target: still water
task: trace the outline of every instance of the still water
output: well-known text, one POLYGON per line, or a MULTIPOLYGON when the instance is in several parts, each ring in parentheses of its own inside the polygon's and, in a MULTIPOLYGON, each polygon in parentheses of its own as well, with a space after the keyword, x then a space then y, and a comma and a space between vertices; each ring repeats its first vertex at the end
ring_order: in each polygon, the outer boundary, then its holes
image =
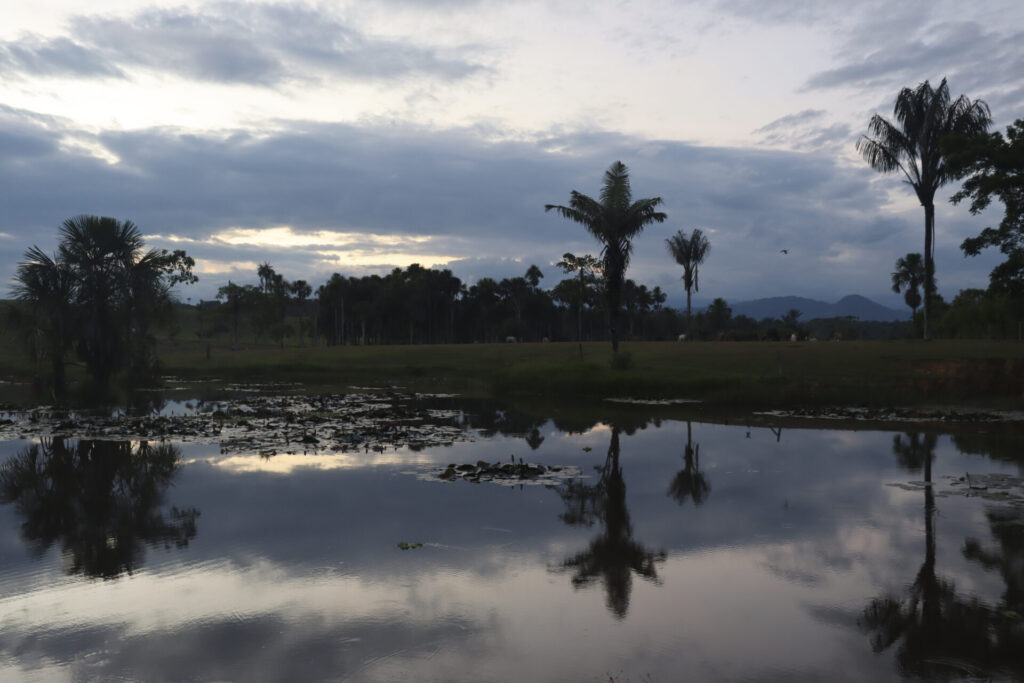
POLYGON ((484 405, 454 406, 443 419, 457 422, 467 438, 444 445, 267 455, 223 451, 215 444, 32 438, 0 443, 0 680, 467 681, 855 681, 975 679, 1024 680, 1024 509, 1012 485, 1024 459, 1019 436, 753 427, 637 418, 561 421, 519 416, 484 405), (519 463, 519 459, 557 469, 543 484, 513 475, 444 481, 437 476, 450 464, 519 463))

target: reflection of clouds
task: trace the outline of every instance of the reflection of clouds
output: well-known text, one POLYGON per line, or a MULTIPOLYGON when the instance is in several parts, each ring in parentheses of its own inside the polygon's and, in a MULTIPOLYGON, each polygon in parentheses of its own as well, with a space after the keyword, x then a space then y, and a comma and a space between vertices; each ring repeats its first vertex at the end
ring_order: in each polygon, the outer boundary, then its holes
POLYGON ((415 670, 417 680, 473 680, 597 680, 611 671, 633 678, 660 671, 697 679, 733 679, 778 670, 807 674, 858 654, 845 645, 845 629, 824 627, 802 604, 822 598, 820 589, 788 582, 759 566, 759 548, 731 549, 673 557, 659 567, 664 586, 639 582, 633 590, 629 638, 622 638, 622 623, 610 618, 590 589, 571 591, 535 557, 503 555, 501 574, 485 576, 452 571, 417 572, 415 552, 438 552, 429 548, 408 552, 410 574, 387 581, 344 574, 344 568, 326 567, 298 575, 261 559, 246 567, 215 563, 167 573, 144 572, 124 581, 104 583, 72 582, 0 600, 0 653, 48 666, 54 676, 67 666, 83 678, 123 675, 152 679, 253 675, 265 679, 301 670, 304 680, 351 675, 370 681, 399 680, 415 670), (739 645, 746 656, 734 656, 739 645))
POLYGON ((299 469, 326 470, 355 469, 374 466, 397 465, 429 465, 437 463, 437 458, 423 452, 414 452, 406 449, 396 451, 347 453, 343 454, 291 454, 285 453, 267 457, 256 454, 246 455, 214 455, 188 460, 187 464, 206 463, 220 469, 239 474, 244 473, 263 472, 281 474, 290 474, 299 469))
MULTIPOLYGON (((140 571, 112 582, 72 581, 49 569, 55 553, 28 567, 5 552, 18 549, 13 515, 0 530, 0 680, 55 678, 163 680, 326 680, 608 680, 822 680, 887 680, 895 677, 891 657, 872 657, 864 635, 851 626, 867 597, 900 590, 919 569, 925 550, 922 493, 883 485, 917 477, 900 470, 891 451, 893 432, 842 433, 787 428, 779 445, 766 428, 745 439, 745 428, 694 423, 694 440, 701 443, 701 466, 715 467, 715 496, 683 517, 664 493, 665 482, 681 465, 687 424, 669 421, 621 438, 630 517, 638 538, 669 550, 669 558, 657 566, 661 585, 635 581, 624 621, 609 615, 598 584, 577 589, 547 568, 579 549, 589 536, 558 523, 558 496, 538 488, 514 491, 488 485, 424 485, 401 473, 421 464, 504 460, 527 453, 521 438, 504 436, 424 450, 299 456, 221 456, 209 445, 185 444, 187 462, 174 496, 203 510, 203 532, 184 554, 153 555, 140 571), (428 542, 426 547, 404 552, 394 546, 399 540, 428 542)), ((937 570, 962 592, 994 604, 1003 587, 998 572, 983 572, 960 554, 966 537, 978 537, 984 548, 992 547, 982 500, 940 497, 937 502, 937 570)), ((608 427, 600 423, 577 435, 554 434, 542 447, 546 463, 577 464, 591 476, 608 444, 608 427)), ((943 438, 934 478, 963 471, 963 460, 943 438)), ((988 468, 1016 472, 1016 464, 985 461, 988 468)))

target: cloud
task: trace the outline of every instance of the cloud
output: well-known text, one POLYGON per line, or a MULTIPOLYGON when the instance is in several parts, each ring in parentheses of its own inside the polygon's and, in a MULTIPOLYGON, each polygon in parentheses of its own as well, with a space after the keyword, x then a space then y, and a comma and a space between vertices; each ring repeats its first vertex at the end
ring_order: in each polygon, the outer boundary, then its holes
POLYGON ((7 73, 19 73, 23 76, 40 76, 45 77, 60 76, 77 78, 86 77, 111 77, 122 78, 126 75, 97 51, 83 46, 65 37, 46 40, 38 36, 28 36, 17 42, 0 44, 0 64, 7 73))
POLYGON ((804 151, 819 150, 827 147, 832 148, 846 143, 850 140, 852 132, 849 125, 842 123, 824 124, 821 120, 828 115, 824 110, 814 109, 808 109, 781 117, 753 131, 753 135, 758 136, 764 145, 804 151))
MULTIPOLYGON (((263 135, 235 131, 200 133, 165 128, 92 134, 63 121, 8 108, 0 110, 0 128, 9 139, 0 149, 0 231, 15 238, 0 240, 0 277, 8 283, 15 264, 31 243, 52 250, 58 225, 69 216, 88 213, 134 220, 160 248, 183 248, 196 258, 212 261, 196 295, 209 298, 228 278, 254 280, 244 266, 233 272, 229 265, 270 262, 289 279, 303 278, 317 285, 333 272, 360 275, 410 263, 444 264, 463 280, 521 275, 532 262, 545 269, 547 287, 562 279, 549 265, 567 251, 598 254, 600 246, 580 227, 542 210, 545 203, 565 203, 573 189, 596 197, 604 170, 617 158, 630 165, 635 197, 663 196, 669 222, 649 227, 638 239, 629 276, 648 285, 678 290, 678 269, 665 252, 664 239, 680 228, 703 227, 711 237, 714 255, 702 273, 702 291, 740 300, 763 293, 832 296, 886 292, 892 260, 919 247, 919 212, 892 213, 889 192, 900 192, 899 184, 859 165, 847 168, 830 153, 701 146, 597 131, 549 135, 536 140, 495 141, 476 129, 428 129, 414 126, 333 124, 279 121, 263 135), (798 267, 765 256, 798 247, 802 256, 798 267), (830 258, 847 251, 863 255, 837 267, 830 258), (84 140, 86 147, 63 144, 68 139, 84 140)), ((939 230, 953 241, 938 245, 958 260, 957 243, 977 230, 966 211, 940 217, 939 230)), ((818 123, 820 115, 801 111, 792 119, 818 123)), ((769 132, 783 128, 782 118, 764 127, 769 132)), ((988 268, 979 263, 979 282, 983 287, 988 268)), ((945 288, 959 283, 942 279, 945 288)))
POLYGON ((898 89, 905 86, 912 87, 925 80, 936 82, 947 76, 954 97, 964 91, 972 98, 995 98, 1001 108, 1020 108, 1024 98, 1021 88, 1024 83, 1024 53, 1019 49, 1024 37, 1024 31, 1005 24, 983 24, 973 21, 930 22, 919 17, 896 17, 883 31, 897 31, 900 39, 891 41, 876 33, 877 24, 870 22, 860 24, 852 31, 837 55, 838 65, 810 75, 803 86, 805 91, 849 87, 867 90, 891 88, 893 99, 898 89))
POLYGON ((754 133, 773 133, 781 129, 785 129, 797 125, 802 125, 812 121, 817 121, 827 114, 824 110, 816 109, 806 109, 806 110, 781 117, 755 130, 754 133))
POLYGON ((127 78, 132 71, 142 70, 213 83, 271 86, 290 81, 313 81, 326 77, 360 80, 394 79, 409 76, 423 76, 454 81, 485 70, 469 47, 443 48, 420 45, 417 41, 370 36, 324 10, 299 5, 218 3, 194 11, 185 9, 148 9, 129 17, 77 16, 69 22, 69 35, 49 39, 33 34, 0 45, 0 64, 23 76, 98 77, 127 78))

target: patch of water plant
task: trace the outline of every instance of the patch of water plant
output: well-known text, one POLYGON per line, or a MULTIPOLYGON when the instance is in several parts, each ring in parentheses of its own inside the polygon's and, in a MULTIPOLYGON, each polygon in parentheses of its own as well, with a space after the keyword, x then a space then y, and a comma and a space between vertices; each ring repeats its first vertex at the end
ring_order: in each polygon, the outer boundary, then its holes
POLYGON ((835 407, 805 408, 790 410, 754 411, 755 415, 776 417, 833 420, 871 421, 884 422, 937 422, 941 423, 962 422, 991 422, 1020 421, 1024 420, 1024 413, 1003 411, 939 410, 928 410, 901 408, 835 407))
POLYGON ((910 491, 922 491, 931 485, 937 498, 956 496, 976 497, 992 502, 1024 507, 1024 478, 1002 473, 966 473, 962 476, 948 475, 935 482, 919 481, 892 483, 887 485, 910 491))
POLYGON ((171 440, 183 442, 218 444, 222 453, 255 453, 270 456, 280 453, 343 453, 363 451, 378 451, 407 447, 415 450, 472 440, 473 435, 462 427, 459 411, 431 409, 417 394, 357 394, 282 395, 256 394, 237 399, 189 403, 190 409, 179 415, 130 415, 120 412, 95 414, 45 408, 0 415, 0 440, 61 437, 112 440, 171 440))
POLYGON ((541 464, 524 462, 521 457, 517 464, 513 456, 508 463, 491 463, 481 460, 473 464, 449 464, 438 473, 428 476, 431 480, 452 481, 460 480, 474 483, 487 482, 510 485, 531 484, 558 486, 568 480, 579 478, 581 473, 578 467, 554 465, 549 466, 541 464))

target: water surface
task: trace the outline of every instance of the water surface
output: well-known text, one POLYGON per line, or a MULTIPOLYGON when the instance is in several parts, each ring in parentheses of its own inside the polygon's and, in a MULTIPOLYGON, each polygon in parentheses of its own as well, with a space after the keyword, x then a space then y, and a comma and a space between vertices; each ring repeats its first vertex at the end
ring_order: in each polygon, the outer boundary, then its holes
POLYGON ((440 445, 267 455, 228 451, 212 443, 99 442, 53 437, 0 443, 0 647, 0 679, 471 681, 868 680, 988 678, 1024 681, 1024 517, 1012 494, 1003 502, 958 480, 963 474, 1020 476, 1020 438, 999 435, 766 428, 638 418, 567 421, 525 416, 488 405, 451 402, 435 415, 446 425, 458 424, 468 439, 440 445), (441 480, 437 476, 450 464, 520 460, 568 468, 557 482, 441 480))

